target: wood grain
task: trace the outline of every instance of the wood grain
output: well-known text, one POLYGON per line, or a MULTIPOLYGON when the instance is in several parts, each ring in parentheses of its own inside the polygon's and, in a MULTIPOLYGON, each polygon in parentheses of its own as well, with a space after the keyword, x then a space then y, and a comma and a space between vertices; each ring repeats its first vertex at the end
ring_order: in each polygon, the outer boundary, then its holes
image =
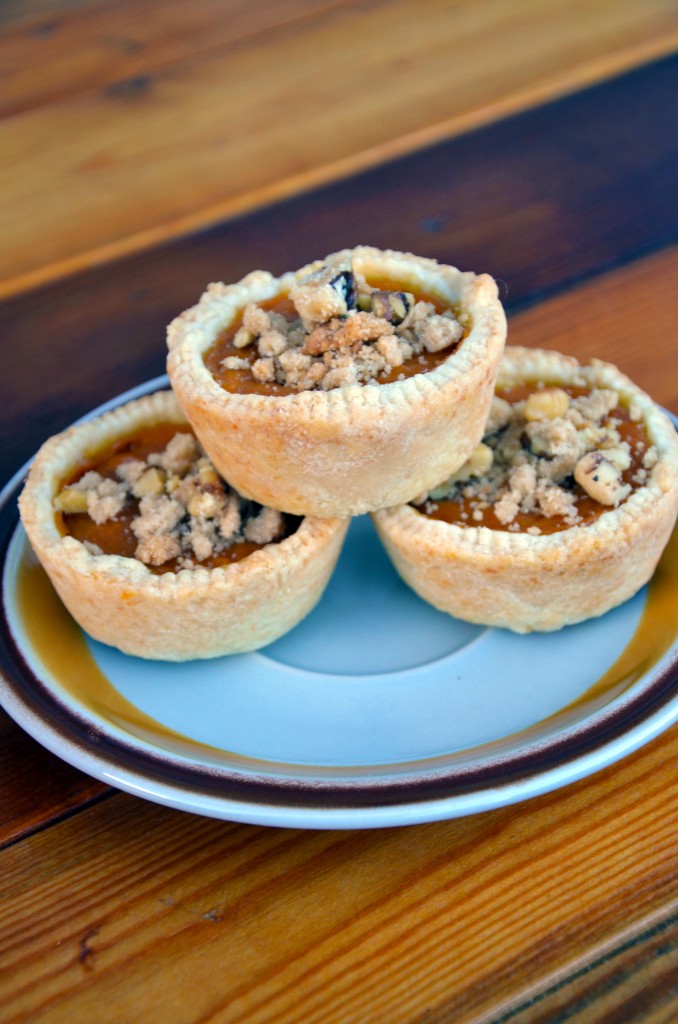
POLYGON ((678 374, 676 370, 676 348, 675 325, 678 321, 678 247, 671 248, 597 277, 533 307, 509 316, 509 343, 559 350, 583 360, 597 358, 614 363, 664 406, 678 414, 678 374))
MULTIPOLYGON (((672 59, 380 168, 163 247, 148 255, 138 255, 7 301, 0 310, 5 378, 13 383, 0 406, 0 432, 6 440, 0 451, 0 479, 5 478, 47 437, 113 394, 164 371, 166 325, 181 309, 194 303, 209 280, 235 281, 257 266, 279 273, 341 247, 364 241, 433 256, 464 268, 488 271, 503 281, 506 305, 513 310, 618 262, 625 262, 678 238, 678 195, 675 188, 678 138, 665 130, 667 122, 678 119, 678 59, 672 59)), ((672 402, 663 377, 657 399, 672 402)), ((649 314, 661 320, 660 309, 649 314)))
POLYGON ((57 759, 19 729, 4 711, 0 710, 0 805, 2 812, 0 823, 0 848, 17 841, 35 831, 39 830, 100 798, 110 791, 109 787, 87 776, 57 759))
POLYGON ((209 821, 117 796, 0 853, 4 913, 0 926, 0 1020, 121 1022, 125 1020, 286 1024, 451 1021, 461 1024, 493 1019, 582 963, 609 953, 610 940, 627 940, 660 910, 678 906, 678 862, 674 839, 678 820, 678 779, 673 768, 678 750, 678 733, 675 729, 619 765, 559 792, 513 807, 457 821, 393 830, 329 833, 256 828, 209 821))
POLYGON ((0 117, 55 103, 89 90, 102 90, 114 84, 120 94, 126 84, 128 95, 142 86, 138 78, 179 60, 239 46, 249 35, 274 34, 284 25, 309 16, 321 16, 337 5, 337 0, 281 0, 275 4, 253 4, 243 0, 204 0, 188 5, 180 0, 145 0, 142 18, 132 0, 91 2, 74 6, 64 1, 47 6, 24 4, 0 30, 0 64, 5 70, 7 86, 0 98, 0 117))
POLYGON ((191 5, 151 3, 148 17, 140 18, 133 0, 97 4, 91 11, 67 4, 42 20, 10 23, 0 44, 12 72, 6 99, 14 113, 0 121, 3 246, 0 275, 5 294, 185 232, 374 164, 672 51, 678 39, 678 9, 664 0, 578 0, 523 0, 507 5, 500 0, 427 0, 414 6, 406 0, 336 0, 335 4, 296 0, 259 15, 260 5, 206 0, 191 5), (26 226, 40 224, 39 243, 26 226))

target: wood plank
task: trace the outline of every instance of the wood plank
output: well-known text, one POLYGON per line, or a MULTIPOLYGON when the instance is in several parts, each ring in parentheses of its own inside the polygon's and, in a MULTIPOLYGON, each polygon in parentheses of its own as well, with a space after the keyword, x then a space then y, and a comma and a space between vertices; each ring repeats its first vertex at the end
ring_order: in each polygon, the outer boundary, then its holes
POLYGON ((129 80, 146 75, 161 67, 196 55, 237 46, 248 36, 260 33, 274 33, 287 23, 306 17, 323 15, 337 5, 338 0, 281 0, 275 4, 253 4, 243 0, 204 0, 188 5, 180 0, 145 0, 143 18, 138 18, 135 0, 88 0, 73 6, 71 0, 50 4, 24 5, 0 31, 0 65, 4 70, 6 86, 0 99, 0 118, 52 103, 88 90, 101 90, 114 83, 127 83, 128 94, 133 87, 129 80))
MULTIPOLYGON (((591 82, 673 50, 678 39, 678 9, 664 0, 592 0, 575 4, 554 0, 521 0, 517 3, 429 0, 415 6, 407 0, 347 0, 323 11, 198 52, 204 37, 195 40, 196 51, 183 56, 166 41, 151 44, 152 28, 134 29, 136 8, 130 1, 119 15, 115 4, 81 20, 80 8, 58 21, 74 45, 67 64, 58 34, 38 33, 25 40, 20 68, 40 66, 44 52, 48 84, 56 99, 0 121, 0 147, 5 157, 0 175, 4 243, 0 275, 6 293, 157 242, 357 170, 591 82), (148 31, 149 62, 130 54, 127 66, 135 73, 108 84, 124 22, 123 40, 148 31), (76 94, 59 96, 58 80, 67 94, 74 75, 76 94), (115 20, 114 38, 105 35, 109 17, 115 20)), ((35 75, 16 85, 13 102, 40 102, 30 91, 35 75)))
MULTIPOLYGON (((6 378, 13 384, 0 407, 0 431, 5 439, 0 455, 0 479, 9 475, 45 438, 114 393, 163 371, 165 324, 184 307, 192 304, 210 279, 236 280, 257 266, 279 273, 343 246, 362 241, 431 255, 464 268, 488 271, 505 282, 507 308, 514 310, 544 294, 678 238, 678 197, 675 187, 678 140, 665 126, 678 118, 678 62, 675 58, 388 165, 142 255, 102 267, 4 303, 0 311, 6 378)), ((658 400, 675 405, 669 378, 646 378, 658 400)), ((660 309, 645 305, 654 330, 666 330, 660 309)), ((646 364, 636 374, 641 385, 645 382, 646 364)), ((618 297, 628 317, 634 312, 618 297)))
POLYGON ((109 787, 85 775, 56 758, 18 728, 12 720, 0 708, 0 805, 2 812, 0 819, 0 849, 90 804, 110 791, 109 787))
POLYGON ((665 407, 678 414, 678 375, 676 371, 676 349, 675 326, 678 321, 678 248, 672 247, 584 283, 547 301, 509 316, 509 343, 559 350, 583 360, 597 358, 614 363, 665 407))
POLYGON ((457 1024, 491 1020, 573 968, 600 959, 624 922, 629 937, 662 908, 678 907, 678 857, 674 841, 678 818, 678 733, 675 729, 616 766, 563 790, 520 805, 459 820, 409 828, 358 832, 308 832, 235 826, 181 814, 120 795, 0 853, 4 915, 0 924, 0 1020, 117 1022, 134 1019, 192 1022, 298 1023, 453 1021, 457 1024))

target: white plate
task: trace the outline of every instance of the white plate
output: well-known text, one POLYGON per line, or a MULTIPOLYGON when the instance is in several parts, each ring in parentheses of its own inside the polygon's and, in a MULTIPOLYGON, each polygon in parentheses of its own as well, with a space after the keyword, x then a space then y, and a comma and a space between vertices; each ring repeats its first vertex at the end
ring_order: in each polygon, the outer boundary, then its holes
MULTIPOLYGON (((678 719, 678 612, 675 599, 678 538, 674 538, 651 585, 629 602, 601 618, 551 634, 517 635, 458 622, 423 603, 397 578, 366 516, 353 521, 337 570, 318 608, 295 630, 260 653, 185 664, 153 663, 129 657, 86 638, 64 611, 33 557, 14 510, 23 472, 0 495, 0 541, 3 546, 3 602, 6 624, 0 639, 0 703, 23 728, 61 758, 113 786, 180 809, 231 820, 283 826, 349 828, 399 825, 461 816, 523 800, 587 776, 644 744, 678 719)), ((167 385, 164 377, 123 395, 94 413, 167 385)))

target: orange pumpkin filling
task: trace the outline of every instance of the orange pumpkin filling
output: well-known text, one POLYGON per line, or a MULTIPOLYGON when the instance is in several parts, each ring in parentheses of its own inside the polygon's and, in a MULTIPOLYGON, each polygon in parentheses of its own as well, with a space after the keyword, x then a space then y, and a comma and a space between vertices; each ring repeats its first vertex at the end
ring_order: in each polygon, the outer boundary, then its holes
POLYGON ((608 509, 621 503, 635 487, 644 485, 657 454, 634 411, 621 404, 613 392, 574 387, 547 388, 536 384, 526 384, 498 390, 485 438, 468 463, 448 481, 413 503, 420 513, 451 524, 533 534, 551 534, 576 526, 588 526, 608 509), (551 415, 543 415, 554 395, 551 415), (530 419, 530 407, 537 413, 530 419))
POLYGON ((153 573, 176 572, 184 568, 214 568, 241 560, 268 543, 284 539, 297 529, 301 518, 278 513, 245 500, 219 478, 199 446, 188 426, 167 423, 141 428, 132 435, 120 439, 79 466, 69 475, 55 501, 55 517, 60 531, 81 541, 94 554, 118 555, 142 560, 153 573))
MULTIPOLYGON (((312 389, 326 390, 352 383, 389 383, 434 369, 450 355, 469 332, 468 318, 457 308, 447 308, 437 296, 398 290, 400 285, 384 280, 358 285, 351 275, 349 300, 341 296, 328 319, 314 319, 295 290, 243 308, 204 355, 204 364, 222 388, 236 394, 286 395, 312 389)), ((330 285, 325 281, 318 286, 332 293, 330 285)))

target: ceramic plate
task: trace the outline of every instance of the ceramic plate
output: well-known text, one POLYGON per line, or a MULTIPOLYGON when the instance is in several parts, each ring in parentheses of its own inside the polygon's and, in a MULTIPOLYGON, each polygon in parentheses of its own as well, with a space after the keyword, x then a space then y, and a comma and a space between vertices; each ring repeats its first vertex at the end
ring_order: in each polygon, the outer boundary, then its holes
MULTIPOLYGON (((45 747, 80 769, 120 789, 180 809, 231 820, 281 826, 350 828, 400 825, 461 816, 516 802, 557 788, 596 771, 643 745, 678 719, 678 536, 674 537, 651 584, 629 602, 601 618, 551 634, 521 636, 455 621, 424 603, 400 581, 382 549, 368 517, 355 518, 334 577, 317 609, 290 634, 258 653, 184 664, 144 662, 92 641, 70 620, 31 552, 15 511, 24 470, 13 479, 0 497, 4 623, 0 644, 0 700, 9 714, 45 747)), ((167 385, 161 377, 118 398, 94 413, 167 385)))

